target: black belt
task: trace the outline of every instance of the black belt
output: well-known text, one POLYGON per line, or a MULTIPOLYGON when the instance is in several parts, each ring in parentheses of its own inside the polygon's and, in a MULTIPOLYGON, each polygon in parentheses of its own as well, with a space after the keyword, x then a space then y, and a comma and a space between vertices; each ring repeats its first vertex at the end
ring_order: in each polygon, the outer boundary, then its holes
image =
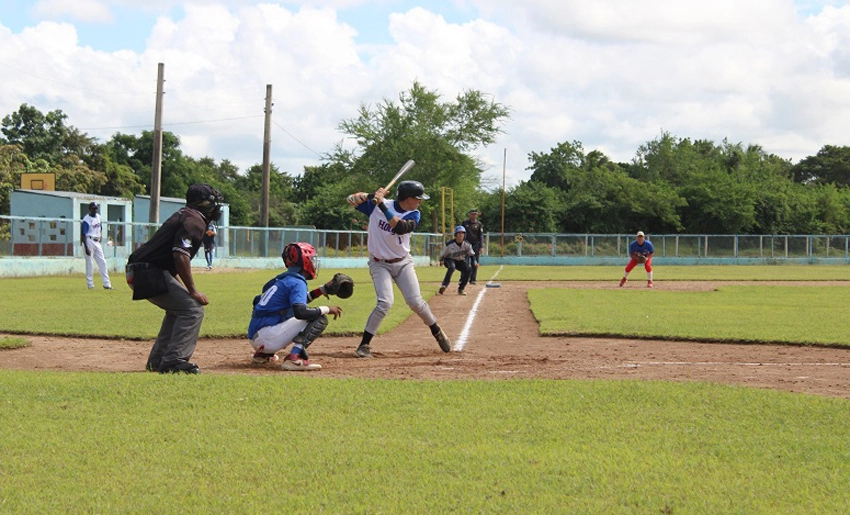
POLYGON ((101 240, 101 238, 99 237, 87 236, 87 238, 91 239, 96 242, 100 242, 101 240))
POLYGON ((378 259, 380 258, 373 257, 372 259, 377 262, 382 262, 390 264, 395 263, 402 261, 405 258, 403 257, 391 259, 378 259))

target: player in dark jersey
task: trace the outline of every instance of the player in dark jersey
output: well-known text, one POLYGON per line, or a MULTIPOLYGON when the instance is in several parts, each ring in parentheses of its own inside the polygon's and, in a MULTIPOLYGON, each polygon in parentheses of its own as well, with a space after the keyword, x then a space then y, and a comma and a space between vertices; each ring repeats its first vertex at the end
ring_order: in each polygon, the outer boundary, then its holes
POLYGON ((473 247, 474 255, 469 258, 469 265, 470 269, 469 280, 469 284, 475 285, 477 281, 477 277, 483 241, 483 223, 477 220, 478 213, 477 209, 473 209, 468 212, 469 219, 462 222, 461 224, 466 231, 466 240, 473 247))
POLYGON ((218 220, 223 199, 219 191, 206 184, 194 184, 187 189, 186 205, 168 218, 150 239, 130 255, 126 269, 126 280, 133 292, 133 300, 146 299, 166 312, 158 335, 151 349, 146 366, 149 371, 167 372, 200 373, 200 368, 189 360, 195 349, 204 313, 203 306, 209 303, 205 294, 197 290, 191 271, 191 260, 199 250, 208 224, 218 220))

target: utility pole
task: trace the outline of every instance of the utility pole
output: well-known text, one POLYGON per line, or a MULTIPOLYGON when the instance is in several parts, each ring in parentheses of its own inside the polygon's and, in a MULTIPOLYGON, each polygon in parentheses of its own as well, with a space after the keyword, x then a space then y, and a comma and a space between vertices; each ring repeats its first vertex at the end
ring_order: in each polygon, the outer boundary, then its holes
POLYGON ((262 179, 261 219, 262 227, 269 227, 270 168, 270 155, 271 137, 270 133, 271 127, 272 97, 272 84, 266 84, 265 113, 264 140, 263 148, 262 179))
POLYGON ((159 223, 159 217, 161 167, 162 155, 162 140, 163 136, 162 123, 163 86, 164 82, 164 63, 158 63, 157 91, 156 96, 155 119, 153 139, 153 148, 151 178, 149 214, 149 222, 155 224, 159 223))

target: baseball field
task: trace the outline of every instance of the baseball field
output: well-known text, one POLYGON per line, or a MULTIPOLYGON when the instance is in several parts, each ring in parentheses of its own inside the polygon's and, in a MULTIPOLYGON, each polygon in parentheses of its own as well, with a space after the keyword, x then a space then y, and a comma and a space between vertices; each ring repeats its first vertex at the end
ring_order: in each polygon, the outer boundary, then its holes
MULTIPOLYGON (((466 296, 436 294, 443 268, 419 269, 422 290, 454 344, 454 352, 443 354, 420 320, 411 314, 400 296, 372 346, 376 359, 360 360, 352 354, 374 300, 367 270, 346 270, 357 282, 353 298, 337 302, 345 312, 309 350, 322 371, 294 373, 249 365, 251 350, 243 336, 253 298, 271 271, 197 271, 196 282, 210 299, 194 359, 204 371, 200 376, 161 375, 141 372, 162 312, 146 302, 131 302, 129 289, 116 280, 116 291, 87 290, 82 276, 5 279, 0 286, 0 513, 669 513, 845 513, 850 501, 850 447, 845 434, 850 418, 850 321, 845 313, 850 295, 850 268, 838 266, 656 267, 655 288, 649 291, 639 270, 619 289, 620 267, 484 267, 466 296)), ((334 273, 323 269, 318 283, 334 273)))

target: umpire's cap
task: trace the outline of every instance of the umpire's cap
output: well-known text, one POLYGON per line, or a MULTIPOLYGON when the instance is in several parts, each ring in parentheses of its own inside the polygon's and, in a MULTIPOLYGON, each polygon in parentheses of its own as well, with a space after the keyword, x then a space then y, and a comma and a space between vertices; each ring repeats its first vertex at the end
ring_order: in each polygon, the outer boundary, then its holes
POLYGON ((403 181, 398 185, 397 194, 397 200, 401 201, 411 197, 423 200, 427 200, 430 198, 424 191, 424 187, 419 181, 403 181))
POLYGON ((220 192, 214 188, 206 184, 194 184, 188 188, 186 195, 186 200, 187 204, 197 204, 206 200, 208 200, 213 204, 219 203, 223 200, 220 192))

